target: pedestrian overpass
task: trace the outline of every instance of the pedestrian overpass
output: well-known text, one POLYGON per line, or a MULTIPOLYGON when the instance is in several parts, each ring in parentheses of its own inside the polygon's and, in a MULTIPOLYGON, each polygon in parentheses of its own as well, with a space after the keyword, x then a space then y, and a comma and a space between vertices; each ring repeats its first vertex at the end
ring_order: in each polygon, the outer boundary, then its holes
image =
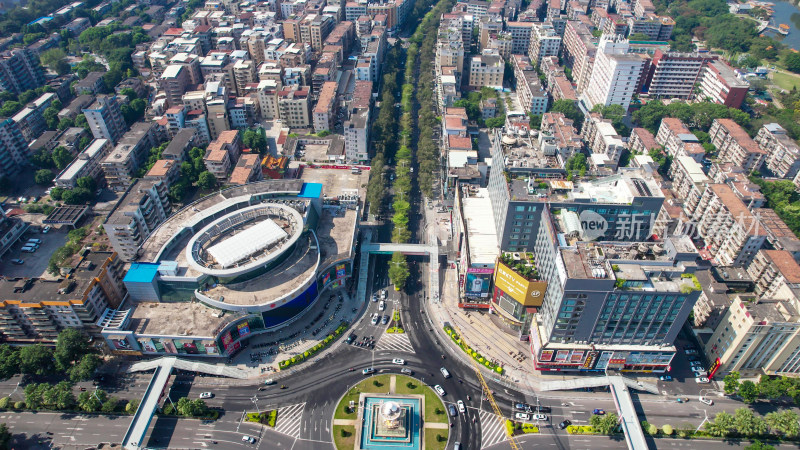
POLYGON ((360 269, 357 291, 357 298, 367 302, 366 284, 368 275, 369 260, 370 254, 391 254, 395 252, 399 252, 405 255, 420 256, 429 256, 429 282, 430 298, 435 302, 439 302, 439 253, 438 240, 434 227, 429 227, 428 232, 428 241, 433 243, 425 244, 391 243, 371 243, 372 233, 371 229, 363 229, 362 234, 360 269))
POLYGON ((577 378, 568 380, 550 381, 540 383, 540 391, 571 390, 582 388, 608 386, 619 416, 619 421, 629 450, 643 450, 649 448, 628 389, 636 389, 659 395, 658 387, 650 383, 639 382, 617 375, 608 375, 596 377, 577 378))
POLYGON ((123 438, 122 447, 127 450, 138 450, 144 447, 144 438, 172 373, 173 369, 185 370, 221 376, 227 376, 242 379, 247 378, 246 372, 222 365, 218 365, 188 361, 171 357, 162 357, 157 359, 140 362, 132 365, 128 372, 135 372, 155 370, 138 408, 123 438))

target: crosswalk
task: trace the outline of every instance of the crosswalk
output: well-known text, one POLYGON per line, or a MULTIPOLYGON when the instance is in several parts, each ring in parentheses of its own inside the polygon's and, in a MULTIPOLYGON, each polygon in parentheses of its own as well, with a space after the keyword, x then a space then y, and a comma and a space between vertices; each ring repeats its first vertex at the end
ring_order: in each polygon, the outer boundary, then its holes
POLYGON ((296 438, 300 438, 301 420, 306 402, 293 405, 282 407, 278 409, 275 431, 296 438))
POLYGON ((496 414, 482 410, 479 413, 479 418, 481 426, 481 447, 482 449, 504 441, 508 438, 505 428, 504 421, 499 417, 496 414))
POLYGON ((388 350, 412 353, 414 353, 414 349, 411 343, 407 333, 398 334, 394 333, 391 334, 383 333, 376 345, 376 350, 388 350))

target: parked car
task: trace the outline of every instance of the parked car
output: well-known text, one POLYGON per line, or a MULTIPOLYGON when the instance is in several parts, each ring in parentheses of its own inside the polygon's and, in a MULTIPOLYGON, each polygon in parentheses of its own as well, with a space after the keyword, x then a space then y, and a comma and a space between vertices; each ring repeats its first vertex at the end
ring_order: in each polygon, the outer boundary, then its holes
POLYGON ((439 385, 435 385, 434 388, 435 391, 441 396, 445 396, 446 394, 446 393, 443 388, 439 385))
POLYGON ((559 428, 563 430, 564 429, 571 425, 571 421, 567 419, 565 419, 565 420, 559 423, 559 428))
POLYGON ((24 260, 20 259, 13 259, 12 258, 11 263, 15 265, 20 265, 24 264, 24 260))
POLYGON ((700 402, 705 404, 711 406, 715 403, 711 399, 701 396, 700 395, 699 400, 700 402))
POLYGON ((593 414, 596 415, 605 415, 605 411, 602 409, 597 409, 597 408, 593 410, 593 414))
POLYGON ((462 400, 458 400, 457 403, 458 409, 460 413, 464 413, 465 411, 465 405, 463 401, 462 400))
POLYGON ((42 230, 42 233, 45 234, 49 233, 50 229, 51 231, 51 226, 47 225, 49 226, 45 226, 42 230))
POLYGON ((352 344, 357 337, 357 335, 355 334, 350 334, 347 339, 346 342, 348 344, 352 344))
POLYGON ((665 381, 671 381, 674 379, 669 375, 663 375, 659 377, 660 380, 665 381))
POLYGON ((702 384, 706 384, 710 382, 710 381, 708 378, 704 377, 696 377, 695 380, 697 383, 702 384))

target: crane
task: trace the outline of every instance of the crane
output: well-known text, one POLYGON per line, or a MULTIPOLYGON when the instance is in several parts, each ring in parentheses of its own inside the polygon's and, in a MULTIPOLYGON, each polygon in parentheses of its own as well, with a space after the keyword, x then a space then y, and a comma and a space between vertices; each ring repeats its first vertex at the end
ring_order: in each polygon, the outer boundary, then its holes
MULTIPOLYGON (((480 368, 474 358, 470 357, 469 359, 481 385, 483 390, 486 392, 486 396, 494 412, 500 420, 504 420, 505 418, 497 405, 491 390, 489 388, 480 370, 480 368)), ((509 435, 509 442, 513 450, 521 450, 513 435, 509 435)), ((453 329, 458 333, 462 340, 464 339, 463 335, 459 328, 454 324, 452 324, 453 329)))

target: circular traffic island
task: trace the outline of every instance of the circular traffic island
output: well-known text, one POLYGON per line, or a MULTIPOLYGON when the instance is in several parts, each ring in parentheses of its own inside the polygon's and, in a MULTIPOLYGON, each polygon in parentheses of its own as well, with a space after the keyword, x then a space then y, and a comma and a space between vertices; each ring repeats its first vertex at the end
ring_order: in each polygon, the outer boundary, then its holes
POLYGON ((449 423, 445 407, 441 399, 432 389, 416 378, 395 374, 383 374, 367 378, 350 388, 337 405, 334 416, 332 431, 334 443, 339 450, 364 450, 390 448, 418 450, 424 448, 428 450, 444 449, 448 441, 449 423))

